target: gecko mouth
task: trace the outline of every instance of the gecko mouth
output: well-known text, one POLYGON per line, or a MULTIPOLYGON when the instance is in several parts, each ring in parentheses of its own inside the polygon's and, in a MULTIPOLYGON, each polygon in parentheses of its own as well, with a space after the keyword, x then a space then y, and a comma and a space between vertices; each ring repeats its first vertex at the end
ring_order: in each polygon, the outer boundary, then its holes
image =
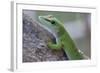
POLYGON ((40 23, 44 24, 42 25, 47 27, 50 28, 52 27, 50 23, 50 20, 42 16, 39 16, 40 23))
POLYGON ((51 20, 46 18, 42 16, 39 16, 39 19, 44 20, 48 22, 51 22, 51 20))
POLYGON ((48 19, 44 18, 44 20, 47 20, 45 21, 52 22, 48 19))

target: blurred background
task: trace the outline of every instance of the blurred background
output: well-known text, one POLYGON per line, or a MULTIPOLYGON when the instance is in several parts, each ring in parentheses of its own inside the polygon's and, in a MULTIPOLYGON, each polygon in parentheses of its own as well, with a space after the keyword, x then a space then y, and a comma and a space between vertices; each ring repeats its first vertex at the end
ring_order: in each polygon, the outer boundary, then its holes
POLYGON ((91 20, 91 14, 89 13, 80 13, 76 12, 78 13, 74 12, 62 12, 48 11, 38 11, 34 10, 36 11, 32 10, 23 10, 23 13, 27 14, 28 16, 35 20, 39 22, 38 17, 38 16, 47 15, 53 15, 63 23, 64 23, 64 25, 66 29, 67 30, 74 41, 78 48, 79 49, 83 52, 89 57, 91 57, 91 46, 90 48, 91 44, 91 22, 90 24, 91 20))

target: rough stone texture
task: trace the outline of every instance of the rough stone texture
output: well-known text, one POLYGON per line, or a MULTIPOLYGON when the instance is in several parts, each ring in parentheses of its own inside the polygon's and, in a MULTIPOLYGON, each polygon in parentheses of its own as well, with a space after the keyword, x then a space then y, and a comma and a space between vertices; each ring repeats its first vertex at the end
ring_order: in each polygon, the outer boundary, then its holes
POLYGON ((54 50, 53 50, 47 47, 47 45, 46 45, 48 41, 48 39, 50 39, 55 43, 56 40, 54 36, 49 32, 38 24, 41 24, 32 19, 27 15, 23 13, 23 54, 22 52, 23 56, 23 62, 34 62, 49 61, 54 61, 67 60, 67 56, 65 54, 63 50, 58 50, 60 51, 54 50))

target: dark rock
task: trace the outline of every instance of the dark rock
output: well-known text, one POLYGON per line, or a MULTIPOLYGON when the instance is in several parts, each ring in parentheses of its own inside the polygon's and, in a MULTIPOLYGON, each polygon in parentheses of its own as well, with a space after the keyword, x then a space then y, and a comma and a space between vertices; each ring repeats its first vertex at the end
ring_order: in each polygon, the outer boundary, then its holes
POLYGON ((56 51, 49 48, 47 46, 48 39, 49 39, 53 42, 57 42, 55 41, 56 39, 53 35, 53 34, 48 31, 39 25, 41 24, 36 21, 32 19, 27 15, 26 16, 23 12, 23 62, 33 62, 48 61, 56 61, 65 60, 68 58, 64 55, 64 51, 62 50, 56 51))

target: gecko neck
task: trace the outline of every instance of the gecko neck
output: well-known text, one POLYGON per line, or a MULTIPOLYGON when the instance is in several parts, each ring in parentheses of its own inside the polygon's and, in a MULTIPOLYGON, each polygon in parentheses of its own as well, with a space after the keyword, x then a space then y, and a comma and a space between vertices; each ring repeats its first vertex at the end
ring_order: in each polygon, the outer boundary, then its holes
POLYGON ((60 37, 65 34, 66 30, 65 30, 64 26, 61 26, 57 29, 59 29, 57 33, 57 36, 60 37))

